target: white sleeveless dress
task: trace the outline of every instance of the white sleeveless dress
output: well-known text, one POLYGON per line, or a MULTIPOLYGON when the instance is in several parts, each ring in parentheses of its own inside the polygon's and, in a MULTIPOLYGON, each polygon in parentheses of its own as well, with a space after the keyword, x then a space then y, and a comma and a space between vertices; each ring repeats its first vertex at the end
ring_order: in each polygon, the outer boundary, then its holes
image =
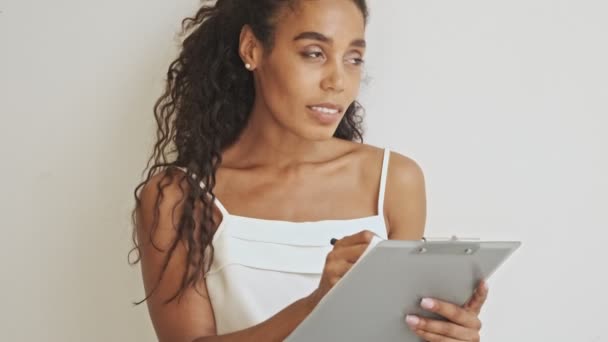
POLYGON ((347 220, 328 220, 304 222, 278 221, 231 215, 217 199, 215 203, 224 217, 213 238, 214 258, 209 271, 205 275, 207 289, 214 313, 217 331, 219 335, 241 330, 263 322, 292 303, 312 293, 318 286, 327 254, 333 249, 329 241, 333 238, 340 238, 367 229, 377 235, 372 244, 388 238, 383 212, 384 195, 390 151, 385 148, 381 175, 377 215, 347 220))

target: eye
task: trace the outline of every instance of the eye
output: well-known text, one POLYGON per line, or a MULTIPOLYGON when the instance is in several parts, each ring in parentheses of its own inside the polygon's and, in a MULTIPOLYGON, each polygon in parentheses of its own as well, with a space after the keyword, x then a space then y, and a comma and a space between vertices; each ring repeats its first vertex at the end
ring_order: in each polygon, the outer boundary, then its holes
POLYGON ((363 59, 359 58, 350 58, 352 59, 348 59, 348 61, 355 65, 360 66, 358 65, 362 65, 366 62, 363 59))
POLYGON ((347 55, 346 62, 351 64, 355 66, 360 66, 364 64, 365 62, 363 58, 361 53, 354 53, 354 52, 347 55))
POLYGON ((319 51, 309 51, 311 52, 306 52, 302 53, 303 56, 310 59, 317 59, 323 56, 323 53, 319 51))

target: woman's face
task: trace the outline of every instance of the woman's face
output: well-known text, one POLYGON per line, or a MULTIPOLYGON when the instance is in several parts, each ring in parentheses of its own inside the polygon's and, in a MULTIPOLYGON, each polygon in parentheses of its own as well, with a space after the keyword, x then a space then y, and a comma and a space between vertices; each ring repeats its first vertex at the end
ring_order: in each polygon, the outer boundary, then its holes
POLYGON ((331 139, 346 110, 357 97, 361 80, 365 47, 365 21, 362 13, 352 0, 336 0, 334 1, 301 1, 293 8, 287 7, 277 20, 273 50, 263 58, 260 64, 256 66, 256 92, 274 120, 281 126, 297 136, 312 140, 331 139))

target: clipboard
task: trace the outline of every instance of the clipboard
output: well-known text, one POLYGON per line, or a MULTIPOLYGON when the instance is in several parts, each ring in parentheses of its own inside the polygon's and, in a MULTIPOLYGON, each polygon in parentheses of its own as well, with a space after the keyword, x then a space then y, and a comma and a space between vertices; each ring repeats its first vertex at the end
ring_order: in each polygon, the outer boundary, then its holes
POLYGON ((453 237, 446 239, 424 239, 420 241, 383 240, 370 247, 345 275, 323 298, 315 308, 287 338, 286 342, 333 341, 347 341, 420 342, 420 338, 412 332, 405 322, 405 315, 410 314, 437 319, 444 319, 420 308, 420 302, 423 297, 435 298, 463 306, 473 293, 480 280, 489 278, 522 243, 518 241, 482 241, 475 239, 460 239, 453 237))

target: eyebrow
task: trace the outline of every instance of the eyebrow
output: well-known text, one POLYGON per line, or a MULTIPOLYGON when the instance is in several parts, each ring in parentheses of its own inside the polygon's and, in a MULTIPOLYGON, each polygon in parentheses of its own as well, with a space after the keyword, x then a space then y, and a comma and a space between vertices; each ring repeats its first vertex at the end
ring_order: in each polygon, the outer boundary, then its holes
MULTIPOLYGON (((334 43, 332 39, 318 32, 308 31, 310 32, 305 32, 301 33, 294 38, 294 41, 306 39, 315 40, 330 44, 334 43)), ((366 48, 366 41, 362 39, 354 39, 350 44, 350 46, 354 46, 362 48, 366 48)))

